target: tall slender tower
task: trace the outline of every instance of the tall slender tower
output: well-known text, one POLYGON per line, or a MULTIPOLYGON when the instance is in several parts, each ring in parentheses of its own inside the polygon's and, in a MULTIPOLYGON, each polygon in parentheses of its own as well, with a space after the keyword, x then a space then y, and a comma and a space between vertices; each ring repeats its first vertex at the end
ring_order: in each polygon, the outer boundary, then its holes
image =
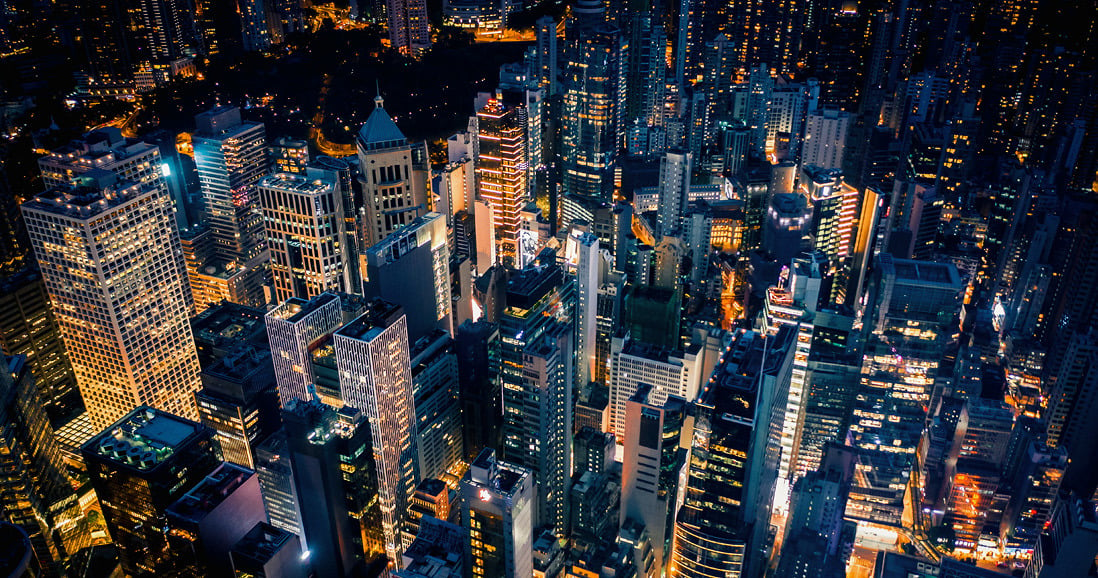
POLYGON ((78 184, 57 186, 25 203, 22 208, 52 303, 94 428, 106 427, 139 405, 146 404, 193 420, 198 418, 192 394, 199 386, 199 362, 188 318, 186 280, 181 277, 179 240, 169 199, 160 187, 120 182, 116 174, 93 168, 78 179, 78 184))
POLYGON ((524 126, 517 109, 505 106, 500 100, 492 99, 477 113, 479 147, 477 169, 479 195, 492 209, 492 225, 495 229, 496 255, 499 262, 511 267, 520 268, 519 214, 527 202, 524 151, 524 126))
POLYGON ((248 305, 262 305, 265 301, 262 290, 268 267, 269 256, 263 230, 263 218, 255 184, 270 170, 264 124, 242 121, 239 108, 222 105, 196 116, 196 129, 193 141, 195 162, 206 207, 206 216, 213 238, 216 256, 248 270, 244 295, 248 305))
POLYGON ((337 331, 333 336, 342 397, 346 405, 361 411, 368 417, 372 436, 374 459, 377 472, 378 497, 385 551, 390 560, 399 562, 404 548, 403 526, 417 482, 417 445, 413 390, 406 319, 402 309, 397 305, 376 299, 365 314, 337 331))
POLYGON ((271 258, 270 264, 274 285, 276 301, 281 302, 292 297, 310 299, 328 291, 356 291, 357 287, 344 287, 343 268, 358 265, 346 262, 344 252, 345 235, 342 197, 338 185, 319 174, 296 175, 289 173, 278 173, 259 180, 257 185, 265 223, 266 236, 271 258))

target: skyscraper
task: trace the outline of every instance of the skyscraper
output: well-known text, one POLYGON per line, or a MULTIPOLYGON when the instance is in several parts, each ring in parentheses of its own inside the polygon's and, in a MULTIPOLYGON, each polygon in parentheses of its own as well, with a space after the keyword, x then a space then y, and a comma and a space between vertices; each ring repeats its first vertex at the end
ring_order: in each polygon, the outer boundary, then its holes
POLYGON ((368 247, 376 244, 395 231, 430 211, 427 152, 424 143, 410 144, 384 108, 384 101, 379 94, 375 99, 375 108, 359 131, 356 142, 362 187, 363 213, 360 217, 362 247, 368 247))
POLYGON ((676 235, 681 231, 683 218, 689 203, 689 195, 692 173, 693 156, 690 152, 678 151, 670 151, 663 154, 660 161, 659 198, 659 216, 660 230, 663 235, 676 235))
POLYGON ((292 399, 310 400, 316 392, 316 378, 312 353, 320 343, 323 337, 330 334, 341 326, 343 320, 340 297, 326 292, 308 301, 293 297, 266 314, 266 323, 280 400, 283 407, 292 399))
POLYGON ((381 298, 401 306, 407 318, 409 342, 413 343, 438 328, 451 332, 453 323, 450 272, 450 256, 445 219, 440 213, 431 212, 414 220, 382 241, 365 250, 366 281, 362 290, 367 299, 381 298))
POLYGON ((136 576, 153 576, 170 568, 171 560, 167 539, 167 508, 218 466, 212 429, 146 406, 140 406, 82 445, 81 452, 113 540, 119 549, 122 568, 128 574, 136 576))
POLYGON ((465 553, 470 567, 466 572, 466 577, 487 576, 506 578, 521 578, 533 575, 533 534, 537 487, 529 470, 497 460, 494 450, 485 448, 473 462, 461 484, 462 502, 462 525, 470 531, 465 553))
POLYGON ((0 356, 0 470, 3 483, 0 487, 0 519, 18 525, 30 538, 35 557, 46 570, 69 554, 60 539, 64 536, 62 528, 72 529, 69 518, 78 510, 77 497, 63 469, 63 460, 48 419, 40 404, 34 377, 25 358, 0 356), (60 535, 54 536, 55 528, 60 535))
POLYGON ((276 302, 281 302, 293 297, 310 299, 326 291, 356 291, 358 287, 346 287, 344 270, 358 265, 347 260, 344 250, 346 236, 342 194, 338 184, 317 171, 300 176, 289 173, 278 173, 262 178, 256 185, 263 214, 276 302))
POLYGON ((258 192, 254 185, 270 170, 264 124, 241 120, 240 109, 230 106, 220 106, 195 116, 196 130, 192 139, 196 166, 205 203, 206 219, 211 229, 217 256, 248 270, 244 293, 250 305, 262 305, 265 301, 262 291, 269 259, 265 240, 258 192))
POLYGON ((189 418, 198 417, 191 394, 198 388, 198 359, 188 318, 186 279, 181 278, 181 253, 169 199, 161 188, 123 181, 115 174, 93 168, 77 180, 81 184, 56 186, 23 204, 23 213, 77 378, 77 382, 95 427, 105 427, 143 403, 189 418), (88 261, 87 254, 104 256, 88 261))
POLYGON ((202 371, 202 388, 195 395, 200 421, 214 431, 224 460, 256 470, 255 450, 258 444, 275 432, 279 425, 279 403, 269 351, 244 344, 237 347, 202 371))
POLYGON ((695 347, 688 351, 673 351, 630 339, 628 334, 613 337, 611 349, 609 379, 611 407, 610 423, 612 432, 620 439, 625 439, 627 434, 627 408, 630 399, 643 388, 647 389, 646 402, 661 406, 670 395, 691 401, 697 397, 702 379, 702 353, 695 347))
POLYGON ((519 220, 519 214, 528 202, 524 148, 525 127, 516 108, 506 106, 498 100, 491 98, 482 109, 477 111, 478 141, 477 169, 479 197, 492 209, 492 226, 495 230, 496 259, 507 266, 520 268, 524 265, 522 261, 519 220))
POLYGON ((377 299, 362 316, 338 330, 333 337, 342 398, 347 406, 360 410, 368 418, 372 440, 385 553, 392 560, 399 560, 402 551, 408 545, 403 543, 403 527, 410 500, 418 480, 415 412, 406 318, 400 306, 377 299))
POLYGON ((597 23, 601 15, 583 15, 584 20, 593 20, 590 24, 576 25, 577 38, 570 44, 566 53, 568 61, 564 73, 564 100, 561 121, 561 152, 563 191, 568 194, 604 201, 612 200, 614 185, 613 171, 622 139, 618 132, 624 128, 620 123, 618 106, 624 100, 623 85, 620 81, 622 50, 619 30, 613 26, 597 23))
POLYGON ((847 137, 854 120, 852 114, 836 109, 827 108, 808 114, 806 119, 804 145, 801 154, 801 166, 813 165, 826 169, 841 169, 843 165, 843 157, 846 147, 847 137))
POLYGON ((417 56, 431 46, 430 27, 426 0, 386 0, 386 9, 387 23, 391 47, 408 56, 417 56))

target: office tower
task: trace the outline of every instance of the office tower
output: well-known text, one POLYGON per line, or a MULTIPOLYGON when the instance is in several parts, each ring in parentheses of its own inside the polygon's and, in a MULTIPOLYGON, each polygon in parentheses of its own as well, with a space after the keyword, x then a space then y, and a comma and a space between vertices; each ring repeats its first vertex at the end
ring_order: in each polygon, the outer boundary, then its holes
POLYGON ((299 536, 260 521, 243 537, 234 544, 229 552, 233 572, 239 577, 249 576, 262 577, 307 578, 307 559, 302 561, 302 548, 299 536))
MULTIPOLYGON (((572 479, 569 492, 569 518, 568 534, 571 541, 569 550, 574 555, 593 550, 606 542, 612 542, 616 537, 618 529, 619 510, 621 490, 620 483, 620 472, 598 472, 586 470, 576 472, 572 479)), ((538 566, 539 558, 546 558, 549 556, 540 556, 535 545, 535 566, 538 566)), ((547 552, 550 548, 542 548, 543 552, 547 552)))
POLYGON ((378 544, 372 544, 370 537, 378 528, 377 504, 374 498, 377 488, 373 474, 370 433, 364 422, 365 416, 353 408, 347 407, 337 411, 315 400, 309 401, 291 400, 284 408, 283 415, 289 459, 293 472, 293 480, 300 511, 302 536, 315 572, 325 576, 350 576, 363 561, 363 554, 380 554, 378 544))
POLYGON ((353 291, 359 288, 345 286, 344 270, 358 265, 347 260, 344 250, 346 236, 342 194, 337 183, 324 178, 322 174, 308 172, 301 176, 290 173, 278 173, 260 179, 256 184, 263 214, 276 302, 282 302, 292 297, 310 299, 327 291, 353 291))
POLYGON ((626 126, 620 123, 618 105, 624 101, 623 84, 619 81, 622 53, 620 34, 617 28, 606 24, 596 24, 588 26, 577 26, 577 37, 566 50, 568 61, 564 70, 563 88, 564 92, 561 122, 561 159, 564 194, 611 202, 614 188, 613 172, 622 139, 618 132, 626 126))
POLYGON ((115 174, 93 169, 80 178, 81 186, 58 185, 23 204, 22 210, 42 272, 77 378, 77 382, 95 428, 109 425, 138 405, 149 404, 185 417, 197 417, 191 395, 197 389, 199 365, 189 322, 185 280, 181 277, 180 252, 169 200, 159 187, 119 181, 115 174), (87 261, 88 254, 104 254, 105 258, 87 261), (118 280, 105 285, 100 279, 118 280))
POLYGON ((496 259, 507 266, 518 268, 524 267, 519 228, 519 213, 528 202, 524 147, 525 127, 518 108, 506 106, 498 99, 490 99, 477 113, 478 139, 479 147, 477 157, 478 197, 487 203, 492 213, 491 226, 495 229, 496 259))
POLYGON ((242 47, 245 52, 259 52, 269 49, 272 43, 268 27, 266 11, 263 0, 244 0, 238 3, 242 36, 242 47))
POLYGON ((1065 448, 1071 460, 1063 484, 1069 488, 1084 492, 1089 488, 1092 493, 1098 480, 1098 474, 1093 471, 1095 467, 1094 447, 1095 417, 1098 413, 1098 404, 1092 398, 1092 393, 1098 385, 1098 372, 1095 367, 1095 362, 1098 358, 1098 331, 1089 328, 1073 335, 1067 345, 1051 394, 1047 416, 1047 443, 1054 448, 1065 448))
POLYGON ((417 432, 406 318, 400 306, 376 299, 362 316, 338 330, 333 337, 342 398, 347 406, 361 411, 369 421, 375 466, 384 550, 390 560, 398 560, 405 546, 402 535, 404 519, 418 478, 417 465, 417 432))
POLYGON ((1012 486, 1014 492, 1004 516, 1002 527, 1006 548, 1028 550, 1037 547, 1042 533, 1051 519, 1065 470, 1068 466, 1068 452, 1063 448, 1051 448, 1042 444, 1030 442, 1016 472, 1012 486))
POLYGON ((406 56, 418 56, 431 46, 431 34, 427 8, 425 0, 386 0, 386 10, 387 26, 389 34, 390 46, 406 56))
POLYGON ((536 21, 537 33, 536 53, 537 57, 536 64, 536 74, 538 86, 546 90, 548 95, 560 95, 560 85, 558 64, 557 31, 557 25, 551 16, 543 16, 536 21))
POLYGON ((310 400, 316 392, 316 375, 312 361, 315 348, 320 345, 323 337, 330 334, 343 324, 340 296, 326 293, 307 301, 299 298, 292 298, 271 310, 265 318, 280 401, 284 407, 291 399, 310 400))
POLYGON ((695 404, 694 434, 684 503, 676 518, 668 576, 687 578, 720 575, 754 575, 764 562, 764 538, 768 529, 774 478, 777 469, 778 441, 782 407, 771 402, 781 398, 782 375, 788 372, 796 333, 784 327, 772 338, 740 330, 715 371, 707 390, 695 404))
POLYGON ((87 71, 90 77, 91 84, 107 87, 119 87, 132 81, 136 62, 134 40, 131 35, 128 25, 130 18, 128 12, 129 6, 119 0, 105 0, 101 2, 83 4, 79 6, 79 14, 87 55, 87 71))
POLYGON ((417 441, 418 471, 421 479, 435 478, 440 479, 463 459, 461 408, 459 398, 458 360, 455 353, 453 340, 442 329, 420 339, 412 347, 411 360, 417 441))
POLYGON ((134 576, 151 576, 170 568, 171 558, 168 541, 167 509, 217 467, 218 463, 212 429, 147 406, 140 406, 96 435, 81 447, 81 453, 113 541, 118 548, 123 571, 134 576))
MULTIPOLYGON (((21 258, 7 261, 12 264, 11 270, 0 266, 0 351, 5 355, 23 355, 35 374, 42 403, 50 418, 60 421, 72 416, 83 408, 74 372, 67 355, 55 314, 51 307, 42 276, 34 266, 21 258)), ((30 244, 26 242, 26 251, 23 257, 30 257, 30 244)))
POLYGON ((664 107, 667 92, 666 63, 667 40, 662 15, 659 11, 644 3, 629 6, 633 13, 626 17, 624 27, 629 47, 624 73, 627 86, 627 97, 621 118, 623 123, 637 123, 641 126, 649 127, 662 126, 665 114, 664 107))
POLYGON ((663 236, 678 234, 681 230, 683 218, 689 203, 689 196, 692 173, 693 154, 689 152, 677 151, 670 151, 663 154, 660 163, 659 192, 659 214, 658 218, 660 231, 663 236))
POLYGON ((493 450, 485 449, 478 456, 461 482, 462 509, 462 525, 470 532, 464 555, 470 566, 465 577, 498 576, 502 578, 519 578, 533 575, 532 544, 537 490, 532 474, 526 469, 498 460, 493 450))
POLYGON ((609 382, 611 405, 611 431, 619 440, 626 438, 627 408, 630 399, 645 385, 651 387, 647 400, 651 404, 662 405, 670 395, 691 401, 698 396, 702 377, 700 348, 694 346, 685 351, 668 349, 631 339, 629 334, 620 333, 613 338, 610 360, 609 382))
POLYGON ((464 462, 472 461, 483 449, 501 447, 502 409, 499 360, 499 334, 497 326, 484 320, 475 322, 465 321, 457 329, 454 346, 458 364, 459 395, 461 411, 463 443, 465 449, 464 462))
POLYGON ((844 576, 842 544, 845 506, 857 456, 852 449, 838 445, 829 445, 825 451, 825 456, 818 470, 812 471, 797 481, 792 490, 790 507, 786 525, 786 537, 782 546, 780 568, 799 576, 819 572, 834 576, 844 576))
POLYGON ((846 147, 847 136, 853 123, 853 115, 847 112, 830 108, 825 108, 808 114, 806 119, 804 143, 801 153, 801 166, 817 166, 823 169, 841 169, 843 165, 843 157, 846 147))
POLYGON ((573 317, 574 283, 554 262, 529 266, 513 275, 507 289, 506 307, 499 323, 503 419, 503 453, 507 461, 530 471, 540 489, 534 519, 537 525, 552 525, 562 530, 566 519, 566 487, 570 474, 568 437, 570 433, 573 378, 573 347, 569 323, 573 317))
POLYGON ((305 540, 301 522, 301 516, 287 438, 285 431, 279 430, 260 443, 255 450, 256 471, 260 481, 265 510, 270 523, 281 530, 300 537, 303 545, 305 540))
POLYGON ((763 230, 762 246, 780 263, 786 263, 808 248, 812 211, 805 196, 793 193, 779 193, 772 196, 766 215, 766 221, 763 230))
POLYGON ((212 233, 215 256, 246 270, 242 283, 247 306, 265 304, 262 287, 265 283, 268 257, 263 228, 263 217, 255 184, 270 170, 264 124, 242 120, 239 108, 222 105, 195 116, 196 129, 192 138, 195 161, 205 205, 206 220, 212 233))
POLYGON ((852 494, 847 514, 856 519, 898 524, 903 510, 903 495, 925 419, 932 388, 948 335, 948 328, 958 307, 958 300, 962 287, 956 268, 951 264, 894 259, 889 253, 879 255, 875 295, 867 307, 872 335, 868 338, 863 357, 861 385, 854 409, 851 433, 855 446, 862 450, 863 467, 867 474, 857 486, 858 500, 852 494))
POLYGON ((412 497, 408 515, 409 519, 407 527, 408 533, 412 536, 417 537, 427 519, 448 520, 451 516, 451 507, 449 495, 449 488, 446 483, 439 479, 431 478, 426 478, 419 483, 412 497))
POLYGON ((596 379, 597 373, 597 320, 599 288, 601 280, 602 259, 598 237, 590 233, 583 233, 574 229, 568 240, 576 249, 576 332, 576 386, 583 386, 596 379))
POLYGON ((270 144, 271 158, 273 165, 272 169, 277 173, 285 173, 304 174, 310 163, 310 155, 307 141, 288 137, 280 137, 270 144))
POLYGON ((628 519, 645 526, 652 544, 654 567, 662 570, 670 550, 674 517, 679 506, 679 480, 686 465, 687 450, 680 443, 687 412, 687 401, 680 397, 669 395, 661 405, 649 400, 651 387, 641 386, 629 400, 626 409, 620 525, 624 526, 628 519))
POLYGON ((195 395, 200 422, 213 430, 224 460, 247 468, 256 469, 256 446, 279 428, 279 404, 270 351, 242 344, 203 370, 201 376, 203 387, 195 395))
POLYGON ((171 566, 174 572, 229 578, 234 576, 230 558, 230 548, 256 525, 266 521, 258 477, 254 471, 231 463, 223 463, 165 510, 169 529, 167 538, 172 559, 171 566))
POLYGON ((465 564, 464 555, 465 547, 469 540, 467 530, 463 527, 430 517, 425 517, 415 539, 403 554, 401 569, 393 574, 394 578, 429 578, 437 576, 449 576, 459 578, 465 575, 465 564))
POLYGON ((429 168, 425 143, 410 144, 384 108, 384 102, 380 95, 375 98, 375 108, 359 131, 356 142, 364 209, 360 216, 361 230, 359 234, 364 248, 379 243, 390 234, 430 211, 429 168))
POLYGON ((408 340, 412 343, 438 329, 452 332, 452 299, 449 267, 450 257, 445 219, 441 213, 431 212, 415 220, 365 251, 366 275, 363 291, 367 299, 380 298, 401 305, 407 318, 408 340))
POLYGON ((66 534, 61 531, 54 537, 54 530, 64 528, 77 507, 77 497, 63 469, 63 460, 47 416, 39 402, 39 395, 31 369, 22 356, 0 357, 0 462, 3 484, 0 488, 0 520, 16 524, 28 537, 36 559, 44 571, 70 554, 61 540, 66 534))

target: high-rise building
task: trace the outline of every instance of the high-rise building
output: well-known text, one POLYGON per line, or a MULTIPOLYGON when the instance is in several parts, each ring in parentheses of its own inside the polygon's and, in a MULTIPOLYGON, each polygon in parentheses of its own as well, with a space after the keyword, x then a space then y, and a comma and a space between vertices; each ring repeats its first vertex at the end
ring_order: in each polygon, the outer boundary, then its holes
POLYGON ((0 356, 0 472, 0 513, 0 519, 20 527, 30 539, 31 546, 42 571, 46 571, 72 552, 67 551, 62 539, 65 535, 63 528, 72 528, 69 518, 78 510, 77 497, 63 469, 64 463, 48 419, 41 405, 31 368, 21 356, 0 356), (56 528, 59 535, 53 535, 56 528))
POLYGON ((662 571, 670 550, 674 527, 673 521, 679 506, 679 481, 684 472, 687 451, 681 444, 684 423, 687 416, 686 400, 676 396, 668 396, 662 405, 649 401, 650 386, 642 386, 627 403, 621 492, 621 527, 629 519, 646 527, 652 545, 654 566, 662 571))
POLYGON ((447 333, 441 330, 437 330, 431 334, 421 338, 412 346, 411 357, 414 402, 416 422, 418 470, 422 479, 441 479, 463 459, 461 407, 459 397, 458 360, 454 350, 454 343, 447 333))
POLYGON ((197 423, 142 405, 108 427, 82 446, 81 453, 113 541, 118 548, 123 571, 133 576, 152 576, 169 569, 172 562, 168 539, 168 508, 216 468, 219 463, 212 430, 197 423))
POLYGON ((313 362, 313 353, 322 342, 323 338, 338 329, 343 323, 341 300, 336 294, 324 293, 308 301, 293 297, 266 314, 266 322, 279 397, 283 407, 292 399, 310 400, 317 391, 317 378, 313 362))
POLYGON ((528 202, 524 142, 526 130, 518 109, 493 98, 477 111, 478 143, 477 166, 478 196, 491 207, 492 225, 495 231, 496 259, 508 267, 521 268, 524 264, 521 249, 519 214, 528 202))
POLYGON ((591 19, 597 22, 590 25, 576 25, 576 37, 566 50, 567 62, 564 72, 563 113, 561 117, 561 156, 564 193, 604 201, 611 201, 614 188, 614 170, 617 154, 623 139, 619 131, 625 129, 619 118, 619 107, 624 101, 623 84, 620 80, 622 52, 622 43, 618 28, 605 24, 599 24, 600 17, 584 14, 584 20, 591 19))
POLYGON ((611 406, 611 432, 621 440, 626 439, 627 409, 630 399, 644 386, 650 386, 646 399, 649 404, 661 405, 671 396, 693 401, 698 395, 702 377, 702 354, 696 346, 687 351, 673 351, 632 340, 626 334, 613 337, 610 360, 609 382, 611 406))
POLYGON ((962 286, 956 268, 951 264, 894 259, 890 254, 882 253, 878 258, 878 277, 875 297, 867 311, 872 312, 872 334, 868 339, 863 357, 860 389, 854 408, 851 434, 855 445, 862 450, 862 466, 867 474, 853 491, 846 510, 849 517, 884 524, 899 524, 904 507, 903 496, 925 420, 932 389, 948 336, 949 325, 957 311, 962 286))
POLYGON ((566 486, 570 477, 569 465, 571 394, 574 376, 570 322, 573 314, 574 284, 554 262, 529 266, 513 275, 507 288, 506 307, 499 323, 500 374, 503 411, 502 444, 504 459, 530 471, 540 490, 534 520, 539 526, 563 524, 566 520, 566 486))
POLYGON ((256 469, 255 451, 257 445, 277 430, 279 423, 279 403, 269 351, 242 344, 202 371, 201 375, 203 387, 195 395, 200 422, 214 430, 224 460, 247 468, 256 469))
POLYGON ((288 137, 280 137, 270 144, 271 157, 274 171, 278 173, 284 173, 305 174, 310 162, 310 155, 307 141, 288 137))
POLYGON ((472 463, 466 477, 461 481, 462 504, 462 525, 470 532, 465 552, 469 567, 464 576, 497 576, 503 578, 520 578, 533 575, 533 534, 536 505, 536 485, 529 470, 497 460, 493 450, 485 448, 472 463))
POLYGON ((362 247, 369 247, 380 242, 390 234, 430 211, 429 166, 425 143, 412 144, 408 141, 384 108, 384 102, 380 95, 375 98, 375 108, 359 131, 356 142, 364 204, 360 220, 362 247))
POLYGON ((602 265, 599 240, 594 234, 573 228, 566 242, 566 260, 568 251, 574 249, 575 254, 576 301, 575 326, 576 372, 576 386, 583 387, 597 377, 597 352, 598 302, 602 265))
POLYGON ((347 577, 362 565, 364 556, 381 554, 380 526, 369 429, 364 422, 365 416, 353 408, 345 407, 337 411, 315 400, 307 401, 293 400, 285 406, 283 414, 287 443, 286 449, 292 469, 295 494, 299 502, 302 535, 314 570, 318 575, 347 577))
POLYGON ((300 537, 304 546, 305 540, 301 522, 301 516, 287 438, 284 430, 279 430, 258 445, 255 449, 256 470, 259 477, 267 517, 271 524, 281 530, 300 537))
POLYGON ((801 166, 817 166, 823 169, 841 169, 843 165, 843 155, 846 149, 847 136, 853 123, 853 115, 847 112, 829 108, 825 108, 808 114, 806 119, 804 143, 801 152, 801 166))
POLYGON ((344 250, 346 237, 342 193, 337 184, 318 171, 297 175, 290 173, 278 173, 262 178, 256 185, 263 214, 276 302, 282 302, 292 297, 310 299, 328 291, 358 291, 357 287, 347 287, 344 271, 358 265, 348 261, 344 250))
POLYGON ((392 48, 397 50, 405 55, 417 56, 430 47, 431 43, 430 25, 428 17, 427 2, 423 0, 386 0, 386 13, 390 44, 392 48))
POLYGON ((258 477, 254 471, 231 463, 223 463, 166 509, 168 528, 167 538, 172 559, 171 572, 227 578, 234 577, 229 550, 256 525, 266 520, 258 477))
POLYGON ((346 406, 360 410, 369 421, 373 450, 385 554, 392 560, 398 560, 407 544, 403 543, 403 525, 418 478, 417 465, 417 431, 406 317, 399 305, 376 299, 362 316, 338 330, 333 337, 342 398, 346 406))
POLYGON ((247 271, 244 291, 249 305, 262 305, 265 301, 262 288, 266 281, 268 256, 263 227, 263 217, 255 184, 268 173, 270 164, 264 124, 242 120, 239 108, 222 105, 195 116, 196 129, 192 138, 195 161, 205 205, 206 218, 212 233, 215 255, 247 271))
POLYGON ((458 327, 455 339, 455 348, 458 364, 459 396, 461 408, 463 443, 465 450, 464 461, 471 462, 483 449, 501 447, 502 408, 499 359, 499 334, 497 326, 482 320, 475 323, 468 320, 458 327))
POLYGON ((752 332, 739 331, 717 368, 704 395, 694 404, 695 424, 685 499, 676 519, 668 575, 677 578, 689 578, 719 575, 753 575, 765 564, 770 512, 779 454, 780 430, 784 405, 772 403, 785 397, 780 388, 791 370, 796 332, 784 326, 775 336, 768 338, 752 332))
POLYGON ((368 248, 364 254, 366 265, 363 293, 367 299, 380 298, 401 305, 407 318, 409 342, 413 343, 437 329, 453 332, 453 308, 449 267, 450 256, 445 219, 441 213, 431 212, 412 221, 380 242, 368 248))
POLYGON ((661 156, 660 166, 659 189, 659 214, 658 218, 661 234, 665 236, 678 234, 682 228, 682 222, 689 203, 689 196, 692 173, 693 154, 689 152, 677 151, 668 151, 661 156))
POLYGON ((94 427, 105 427, 143 403, 189 418, 198 417, 191 394, 198 388, 198 359, 190 326, 186 281, 181 276, 181 255, 169 199, 160 187, 120 181, 118 175, 93 168, 77 180, 81 184, 56 186, 23 204, 22 211, 80 388, 94 427), (90 262, 86 255, 104 255, 90 262))

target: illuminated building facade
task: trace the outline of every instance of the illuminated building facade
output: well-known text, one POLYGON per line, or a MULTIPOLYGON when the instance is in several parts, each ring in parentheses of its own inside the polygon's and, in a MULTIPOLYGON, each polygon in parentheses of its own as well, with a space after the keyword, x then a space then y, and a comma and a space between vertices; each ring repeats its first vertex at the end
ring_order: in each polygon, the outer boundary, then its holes
POLYGON ((499 347, 503 413, 502 438, 503 456, 508 462, 529 470, 540 490, 534 520, 537 525, 552 525, 562 528, 567 519, 567 485, 570 480, 570 444, 573 373, 573 349, 571 321, 573 317, 575 283, 555 262, 530 266, 512 275, 507 291, 506 306, 499 323, 499 347))
POLYGON ((290 173, 277 173, 261 179, 256 185, 263 214, 276 302, 281 302, 293 297, 310 299, 327 291, 358 290, 345 285, 344 270, 358 265, 346 261, 344 250, 346 236, 342 197, 339 185, 322 174, 307 173, 301 176, 290 173))
POLYGON ((195 396, 201 423, 214 430, 225 461, 256 470, 255 450, 257 445, 277 430, 279 402, 274 382, 270 351, 241 344, 201 372, 203 387, 195 396))
POLYGON ((258 306, 265 303, 262 286, 266 281, 269 257, 263 231, 263 217, 255 184, 269 172, 269 162, 265 128, 263 124, 242 120, 239 108, 223 105, 195 116, 196 130, 192 138, 195 163, 205 204, 205 218, 211 230, 215 257, 235 264, 230 268, 243 269, 247 280, 243 282, 246 304, 258 306))
POLYGON ((462 502, 462 525, 470 532, 465 552, 469 567, 464 576, 475 578, 481 577, 522 578, 533 575, 533 533, 536 504, 536 486, 532 475, 528 470, 497 460, 493 450, 485 449, 476 457, 461 484, 462 502))
POLYGON ((450 275, 450 256, 445 219, 441 213, 432 212, 414 220, 379 243, 365 250, 366 276, 363 292, 367 299, 380 298, 401 305, 407 318, 409 342, 413 343, 437 329, 452 331, 453 306, 450 275))
POLYGON ((64 461, 45 412, 39 402, 39 395, 31 369, 23 356, 0 356, 0 509, 3 513, 3 520, 19 526, 30 538, 33 554, 44 571, 70 554, 60 539, 72 530, 66 519, 77 507, 77 497, 63 469, 64 461), (53 536, 56 528, 59 535, 53 536))
POLYGON ((170 569, 173 562, 168 542, 167 508, 216 468, 219 464, 212 429, 143 405, 124 416, 82 446, 81 453, 112 538, 119 549, 121 565, 125 573, 134 576, 152 576, 170 569))
POLYGON ((440 479, 457 466, 462 458, 462 420, 459 396, 458 362, 454 349, 453 341, 445 331, 437 330, 429 335, 421 338, 414 344, 411 354, 413 393, 416 421, 418 470, 422 479, 440 479))
POLYGON ((389 36, 391 47, 406 55, 418 56, 431 45, 430 26, 426 0, 386 0, 386 13, 389 36))
POLYGON ((364 204, 360 220, 359 236, 364 248, 379 243, 390 234, 430 211, 427 152, 424 143, 410 144, 384 108, 384 101, 379 95, 375 100, 375 108, 358 133, 356 144, 364 204))
POLYGON ((673 351, 632 339, 627 335, 620 334, 612 338, 609 377, 610 399, 611 403, 610 430, 618 439, 625 439, 627 432, 627 407, 630 399, 644 386, 650 386, 647 403, 662 405, 670 395, 689 400, 697 398, 702 378, 702 354, 696 347, 686 351, 673 351))
POLYGON ((76 376, 78 385, 95 427, 106 427, 137 406, 147 404, 186 418, 198 418, 191 394, 199 387, 199 364, 189 321, 186 279, 181 276, 182 256, 169 199, 161 187, 122 182, 115 174, 93 169, 78 179, 79 186, 57 186, 23 204, 22 211, 76 376), (87 255, 104 256, 89 261, 87 255))
POLYGON ((842 168, 847 136, 854 121, 854 116, 847 112, 835 109, 826 108, 808 114, 806 118, 804 143, 801 152, 801 163, 802 167, 816 166, 826 170, 842 168))
POLYGON ((280 400, 283 407, 293 399, 310 400, 316 393, 316 383, 317 379, 312 361, 314 353, 324 337, 332 333, 342 325, 343 317, 340 297, 326 293, 308 301, 297 298, 292 298, 268 312, 265 319, 280 400))
POLYGON ((400 306, 377 299, 362 316, 338 330, 333 337, 342 398, 346 406, 360 410, 369 421, 373 450, 385 554, 392 560, 399 560, 405 547, 403 529, 410 501, 418 481, 417 454, 417 430, 406 318, 400 306))
POLYGON ((898 527, 904 509, 903 498, 928 409, 932 389, 962 287, 956 268, 950 264, 902 260, 883 252, 879 257, 877 288, 874 299, 867 310, 872 312, 872 328, 863 359, 860 391, 854 408, 851 432, 855 446, 863 450, 862 462, 858 467, 860 480, 848 503, 847 515, 855 519, 898 527))
POLYGON ((526 163, 524 152, 525 127, 516 108, 508 107, 496 99, 490 99, 477 114, 479 148, 477 170, 479 196, 492 210, 492 222, 495 229, 496 259, 504 265, 517 268, 523 265, 520 255, 521 245, 519 227, 520 213, 527 203, 526 163))

